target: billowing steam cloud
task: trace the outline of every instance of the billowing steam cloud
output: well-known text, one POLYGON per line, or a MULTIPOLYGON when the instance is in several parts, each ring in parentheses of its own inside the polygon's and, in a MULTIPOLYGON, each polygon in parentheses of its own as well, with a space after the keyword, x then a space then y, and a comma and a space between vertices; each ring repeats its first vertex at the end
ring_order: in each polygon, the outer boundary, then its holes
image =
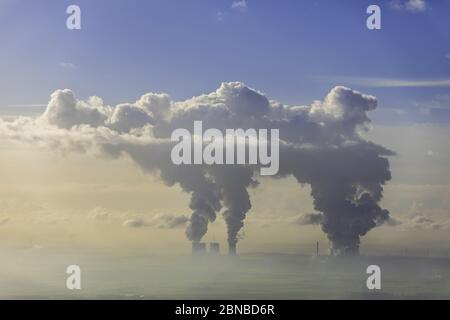
POLYGON ((37 119, 23 118, 8 121, 0 119, 0 138, 28 142, 64 152, 87 152, 114 157, 127 156, 134 160, 143 170, 156 174, 169 186, 177 184, 191 196, 189 207, 193 210, 185 235, 192 241, 200 241, 207 231, 208 224, 216 219, 216 214, 222 210, 228 229, 228 241, 231 247, 235 246, 247 213, 252 208, 247 188, 256 186, 259 179, 258 165, 174 165, 170 160, 170 152, 173 146, 170 137, 174 129, 183 128, 192 131, 194 121, 202 120, 204 129, 215 128, 220 130, 233 129, 280 129, 280 167, 277 177, 292 175, 302 184, 310 184, 315 208, 321 215, 320 224, 332 244, 334 254, 358 253, 360 237, 376 226, 389 219, 389 213, 378 205, 382 195, 383 184, 390 179, 389 163, 386 156, 393 155, 391 151, 363 139, 358 132, 370 121, 366 113, 377 107, 377 98, 343 87, 334 87, 323 101, 315 101, 309 106, 292 106, 269 100, 261 93, 238 82, 224 83, 214 92, 178 102, 171 101, 168 95, 148 93, 135 102, 114 106, 106 106, 100 98, 94 97, 84 101, 78 101, 70 90, 59 90, 53 93, 45 113, 37 119))

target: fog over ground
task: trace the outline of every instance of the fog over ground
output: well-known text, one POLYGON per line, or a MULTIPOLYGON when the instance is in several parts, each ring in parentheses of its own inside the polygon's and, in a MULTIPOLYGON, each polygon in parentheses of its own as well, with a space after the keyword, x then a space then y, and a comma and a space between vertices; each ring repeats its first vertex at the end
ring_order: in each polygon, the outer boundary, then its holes
POLYGON ((0 297, 4 299, 16 298, 71 299, 83 298, 94 299, 268 299, 337 299, 341 298, 364 299, 450 299, 450 259, 437 258, 395 257, 373 257, 368 256, 337 258, 326 256, 317 257, 304 255, 259 254, 242 255, 238 257, 211 257, 207 256, 194 258, 188 255, 172 256, 121 254, 102 254, 92 252, 88 254, 41 249, 20 250, 0 249, 0 257, 4 262, 0 272, 0 297), (68 291, 65 286, 67 264, 76 262, 82 269, 82 290, 68 291), (372 264, 380 265, 382 272, 382 291, 368 292, 366 285, 367 276, 366 267, 372 264))

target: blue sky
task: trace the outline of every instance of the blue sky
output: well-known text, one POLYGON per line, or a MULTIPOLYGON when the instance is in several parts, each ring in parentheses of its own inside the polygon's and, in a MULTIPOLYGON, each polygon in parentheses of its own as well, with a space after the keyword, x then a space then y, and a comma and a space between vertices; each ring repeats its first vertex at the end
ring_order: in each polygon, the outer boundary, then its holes
POLYGON ((282 102, 300 104, 323 98, 332 86, 342 84, 376 95, 380 100, 381 108, 407 109, 431 104, 440 99, 439 107, 450 107, 449 89, 450 69, 450 35, 450 2, 438 0, 422 2, 427 6, 421 11, 408 10, 406 2, 350 0, 346 1, 250 0, 244 1, 246 5, 233 8, 233 0, 151 0, 95 0, 47 1, 3 0, 0 4, 0 108, 18 108, 22 105, 47 103, 50 93, 59 88, 72 88, 81 99, 96 94, 111 104, 134 100, 145 92, 167 91, 174 99, 182 99, 214 90, 221 82, 239 80, 282 102), (366 28, 366 7, 371 4, 379 4, 382 9, 382 30, 372 32, 366 28), (66 29, 66 6, 77 3, 82 9, 82 30, 72 31, 66 29))

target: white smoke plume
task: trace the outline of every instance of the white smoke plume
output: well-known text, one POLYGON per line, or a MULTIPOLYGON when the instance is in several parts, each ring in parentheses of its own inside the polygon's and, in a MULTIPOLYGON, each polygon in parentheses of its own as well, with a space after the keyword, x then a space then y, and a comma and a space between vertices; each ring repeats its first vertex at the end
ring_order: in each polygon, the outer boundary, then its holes
POLYGON ((183 227, 189 222, 189 218, 187 216, 183 215, 177 215, 171 214, 161 213, 153 216, 149 223, 151 225, 161 229, 172 229, 176 228, 183 227))
POLYGON ((300 184, 311 184, 315 209, 322 215, 321 224, 331 243, 336 254, 358 253, 360 237, 379 224, 389 219, 389 212, 378 205, 382 197, 383 184, 391 178, 387 157, 394 153, 385 148, 363 139, 359 133, 370 122, 367 113, 377 107, 377 98, 340 86, 332 89, 323 101, 316 101, 308 106, 293 106, 270 100, 262 93, 239 82, 222 83, 216 91, 179 102, 172 101, 168 95, 151 93, 145 95, 135 102, 118 105, 114 107, 105 105, 100 98, 94 97, 85 101, 77 100, 71 90, 58 90, 53 93, 44 114, 37 118, 23 117, 11 120, 0 120, 0 138, 33 144, 61 152, 87 152, 100 156, 119 157, 124 156, 131 157, 144 171, 158 175, 169 187, 177 184, 192 197, 189 206, 193 212, 185 234, 192 241, 200 241, 207 231, 208 224, 216 219, 216 214, 222 210, 228 229, 228 241, 231 246, 235 245, 251 205, 248 188, 257 186, 260 178, 258 165, 174 165, 170 160, 170 152, 174 144, 169 138, 174 129, 182 128, 192 131, 194 121, 202 120, 204 129, 280 129, 280 167, 277 177, 294 176, 300 184))
POLYGON ((307 226, 308 225, 318 225, 322 223, 323 221, 323 214, 319 213, 309 213, 296 218, 293 222, 296 224, 307 226))

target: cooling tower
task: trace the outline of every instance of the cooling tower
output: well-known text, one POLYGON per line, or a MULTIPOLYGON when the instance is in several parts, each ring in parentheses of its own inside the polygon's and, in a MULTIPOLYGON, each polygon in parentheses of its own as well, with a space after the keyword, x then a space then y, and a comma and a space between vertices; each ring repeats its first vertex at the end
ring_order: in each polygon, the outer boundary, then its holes
POLYGON ((230 243, 229 246, 229 255, 236 255, 236 243, 230 243))
POLYGON ((205 254, 206 252, 206 245, 205 243, 197 242, 192 242, 192 254, 194 255, 205 254))
POLYGON ((209 253, 215 255, 219 255, 220 253, 220 244, 216 242, 211 242, 210 245, 209 249, 210 249, 209 253))

